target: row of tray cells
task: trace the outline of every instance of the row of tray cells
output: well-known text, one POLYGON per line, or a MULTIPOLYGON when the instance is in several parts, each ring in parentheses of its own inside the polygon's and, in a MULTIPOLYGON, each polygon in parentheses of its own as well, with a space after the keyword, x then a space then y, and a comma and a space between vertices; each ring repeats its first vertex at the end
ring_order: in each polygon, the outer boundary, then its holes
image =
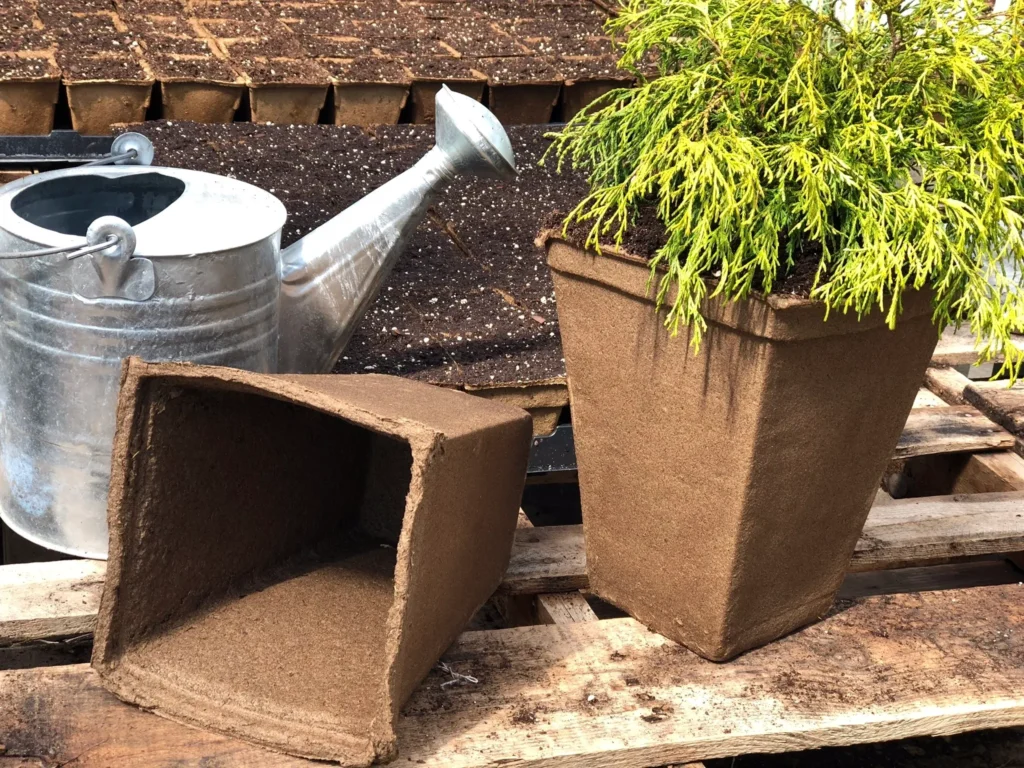
POLYGON ((614 44, 603 34, 604 12, 587 0, 481 0, 473 3, 390 0, 334 0, 330 2, 278 2, 274 0, 61 0, 34 1, 0 11, 0 134, 46 133, 54 124, 54 110, 64 86, 72 123, 81 133, 108 133, 111 125, 157 117, 222 123, 242 117, 260 122, 370 124, 431 121, 433 117, 433 94, 442 83, 487 103, 505 123, 535 123, 569 117, 598 94, 632 81, 633 77, 617 68, 614 44))

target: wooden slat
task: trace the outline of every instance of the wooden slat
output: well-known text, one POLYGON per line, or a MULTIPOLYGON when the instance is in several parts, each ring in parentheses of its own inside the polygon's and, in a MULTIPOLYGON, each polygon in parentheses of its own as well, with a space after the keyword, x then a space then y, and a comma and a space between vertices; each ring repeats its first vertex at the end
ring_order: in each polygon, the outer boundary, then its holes
POLYGON ((922 386, 916 394, 913 409, 935 407, 945 407, 947 404, 943 399, 928 389, 922 386))
POLYGON ((0 567, 0 643, 9 643, 24 640, 75 636, 92 632, 106 569, 106 563, 86 560, 67 560, 0 567))
POLYGON ((899 500, 873 508, 858 543, 850 571, 877 570, 881 567, 892 568, 957 557, 1024 551, 1024 492, 972 494, 899 500))
POLYGON ((1002 451, 990 453, 980 453, 969 456, 953 482, 952 493, 981 493, 1007 491, 1024 491, 1024 459, 1012 452, 1002 451))
POLYGON ((920 567, 910 567, 881 571, 868 571, 848 573, 837 596, 841 600, 880 595, 942 590, 967 589, 978 587, 1020 583, 1022 578, 1020 571, 1005 558, 993 557, 920 567))
MULTIPOLYGON (((933 354, 932 362, 947 365, 974 365, 978 360, 975 336, 966 328, 961 328, 958 332, 951 327, 944 331, 933 354)), ((1014 336, 1014 344, 1019 349, 1024 349, 1024 336, 1014 336)))
MULTIPOLYGON (((524 595, 505 595, 506 619, 509 627, 528 624, 568 624, 589 621, 597 621, 598 617, 580 592, 539 593, 526 607, 522 604, 516 605, 514 601, 530 598, 524 595), (529 621, 516 621, 521 617, 524 610, 528 611, 529 621)), ((521 509, 517 527, 520 537, 530 538, 528 533, 522 529, 534 529, 533 524, 521 509)))
POLYGON ((1013 435, 987 418, 971 406, 948 406, 916 409, 911 412, 893 458, 902 459, 923 455, 1012 448, 1015 441, 1013 435))
POLYGON ((536 599, 537 618, 540 624, 570 624, 598 620, 597 616, 583 595, 579 592, 567 592, 565 593, 551 593, 538 595, 536 599))
POLYGON ((985 415, 1008 430, 1015 435, 1024 435, 1024 383, 1018 383, 1009 388, 1006 381, 979 381, 971 383, 965 390, 964 397, 969 403, 975 406, 985 415))
MULTIPOLYGON (((415 692, 398 723, 399 756, 393 765, 462 768, 504 765, 569 768, 613 768, 667 764, 743 754, 790 751, 1024 724, 1024 588, 1016 584, 967 590, 865 598, 809 628, 725 664, 708 663, 629 619, 465 633, 444 656, 449 666, 477 678, 480 684, 442 689, 443 674, 434 671, 415 692)), ((74 666, 0 673, 0 722, 15 724, 5 743, 8 757, 43 757, 55 764, 73 760, 76 768, 116 768, 200 764, 229 768, 310 765, 210 733, 185 727, 123 704, 102 690, 88 667, 74 666)))
POLYGON ((528 532, 517 531, 510 562, 502 584, 501 591, 510 594, 541 594, 547 592, 565 592, 583 589, 588 585, 582 525, 536 527, 528 532))
MULTIPOLYGON (((945 496, 912 500, 888 501, 874 506, 850 567, 851 572, 898 567, 984 554, 1024 551, 1024 493, 945 496)), ((83 561, 0 567, 0 644, 25 639, 69 636, 91 631, 100 594, 105 563, 83 561), (69 570, 80 568, 78 580, 69 570)), ((503 597, 577 591, 588 587, 582 525, 518 529, 512 555, 501 589, 503 597)))
MULTIPOLYGON (((1008 553, 1024 550, 1024 493, 962 495, 886 501, 873 507, 850 567, 851 572, 894 568, 983 554, 1008 553)), ((534 529, 534 537, 517 536, 513 557, 502 588, 513 593, 530 593, 585 589, 587 585, 582 526, 553 526, 534 529)))
POLYGON ((933 392, 947 403, 953 405, 959 405, 964 404, 964 391, 970 383, 969 379, 954 368, 946 366, 939 366, 933 365, 926 370, 925 379, 926 386, 933 392))

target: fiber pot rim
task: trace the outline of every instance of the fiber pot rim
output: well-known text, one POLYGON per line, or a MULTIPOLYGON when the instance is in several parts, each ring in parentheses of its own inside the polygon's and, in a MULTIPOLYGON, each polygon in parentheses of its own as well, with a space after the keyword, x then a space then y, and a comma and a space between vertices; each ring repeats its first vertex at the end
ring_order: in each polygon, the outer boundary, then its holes
MULTIPOLYGON (((706 297, 702 303, 701 314, 708 322, 733 328, 753 336, 780 341, 794 341, 864 332, 886 324, 885 313, 878 311, 877 307, 861 318, 854 313, 833 311, 826 321, 825 306, 822 302, 799 297, 774 294, 765 295, 754 292, 744 300, 732 300, 724 296, 706 297)), ((567 240, 558 229, 545 229, 537 236, 536 245, 546 248, 548 264, 552 271, 600 284, 654 305, 655 299, 648 287, 650 268, 647 260, 613 246, 602 245, 598 251, 584 248, 567 240)), ((902 307, 897 324, 933 312, 931 290, 910 289, 902 295, 902 307)))

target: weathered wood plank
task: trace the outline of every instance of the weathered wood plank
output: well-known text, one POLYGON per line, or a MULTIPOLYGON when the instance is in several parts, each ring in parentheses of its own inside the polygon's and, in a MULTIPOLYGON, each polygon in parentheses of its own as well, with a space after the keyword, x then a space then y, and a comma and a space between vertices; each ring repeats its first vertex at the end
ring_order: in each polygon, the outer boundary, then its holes
POLYGON ((943 399, 928 389, 922 386, 915 397, 913 409, 935 407, 945 407, 947 404, 943 399))
POLYGON ((948 366, 932 365, 926 370, 925 381, 927 387, 949 405, 964 405, 964 391, 970 384, 970 380, 954 368, 948 366))
POLYGON ((581 525, 537 527, 526 531, 517 531, 510 562, 500 590, 509 594, 541 594, 547 592, 569 592, 585 588, 589 583, 586 574, 586 562, 581 525))
MULTIPOLYGON (((535 624, 566 624, 587 621, 597 621, 598 617, 580 592, 557 592, 540 594, 535 596, 510 594, 499 596, 504 598, 504 613, 508 627, 535 624)), ((524 529, 534 529, 533 524, 521 509, 517 528, 521 537, 530 538, 524 529)))
POLYGON ((878 595, 899 594, 915 592, 962 589, 1021 583, 1021 572, 1005 558, 993 557, 965 560, 937 565, 910 567, 880 571, 866 571, 847 573, 838 595, 838 600, 859 598, 878 595))
MULTIPOLYGON (((966 327, 956 330, 951 327, 944 331, 937 345, 932 358, 933 363, 938 363, 948 365, 972 365, 977 362, 979 356, 974 335, 966 327)), ((1024 349, 1024 336, 1014 336, 1014 344, 1019 349, 1024 349)))
POLYGON ((965 388, 964 396, 965 400, 976 407, 985 415, 1008 430, 1015 435, 1024 435, 1024 382, 1009 387, 1006 381, 975 381, 965 388))
POLYGON ((923 455, 1013 448, 1014 436, 987 418, 972 406, 947 406, 911 410, 893 458, 902 459, 923 455))
MULTIPOLYGON (((892 568, 984 554, 1009 553, 1024 550, 1024 493, 943 496, 923 499, 888 500, 873 507, 851 563, 851 572, 892 568)), ((587 584, 581 526, 555 526, 534 529, 534 537, 517 536, 513 558, 502 587, 512 593, 586 589, 587 584)))
POLYGON ((324 765, 279 754, 205 731, 180 725, 122 703, 100 687, 98 678, 86 664, 0 672, 0 728, 5 754, 10 757, 41 757, 46 766, 66 766, 77 768, 176 768, 180 766, 215 766, 219 768, 311 768, 324 765))
MULTIPOLYGON (((906 500, 890 500, 874 506, 850 567, 851 572, 899 567, 984 554, 1024 551, 1024 493, 935 497, 906 500)), ((62 562, 0 567, 0 644, 21 640, 77 635, 91 631, 102 585, 103 563, 83 561, 62 562)), ((588 585, 582 525, 517 529, 511 560, 501 588, 502 596, 528 596, 585 589, 588 585)), ((1000 454, 993 454, 990 464, 1009 472, 1000 454)), ((532 621, 534 607, 531 602, 529 612, 532 621)))
POLYGON ((0 642, 5 644, 22 640, 74 636, 92 632, 106 569, 106 563, 86 560, 68 560, 0 567, 0 642))
POLYGON ((567 592, 563 593, 552 593, 537 595, 536 604, 538 623, 543 624, 568 624, 599 620, 597 616, 583 595, 579 592, 567 592))
POLYGON ((897 500, 889 504, 873 507, 858 543, 850 571, 876 570, 880 567, 892 568, 957 557, 1024 551, 1024 492, 1004 493, 985 493, 897 500))
MULTIPOLYGON (((478 685, 441 689, 444 674, 432 672, 413 696, 398 724, 400 754, 394 765, 470 768, 501 765, 612 768, 667 764, 734 755, 799 750, 1024 724, 1024 588, 1017 584, 968 590, 865 598, 813 626, 727 664, 709 664, 630 619, 465 633, 445 655, 447 664, 480 680, 478 685)), ((83 665, 0 673, 0 723, 7 723, 6 754, 10 757, 46 757, 47 764, 71 761, 83 768, 145 768, 200 763, 226 768, 312 765, 216 735, 179 725, 121 703, 101 689, 93 672, 83 665)))
POLYGON ((983 493, 1007 491, 1024 491, 1024 459, 1012 452, 1001 451, 990 453, 980 453, 969 456, 953 482, 952 493, 983 493))

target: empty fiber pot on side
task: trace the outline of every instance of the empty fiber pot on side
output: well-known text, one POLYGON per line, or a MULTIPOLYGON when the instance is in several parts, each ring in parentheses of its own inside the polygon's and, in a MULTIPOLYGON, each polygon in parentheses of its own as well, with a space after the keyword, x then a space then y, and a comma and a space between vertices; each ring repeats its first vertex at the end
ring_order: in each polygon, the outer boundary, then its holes
POLYGON ((406 698, 499 583, 509 558, 532 428, 528 414, 518 409, 419 383, 383 376, 275 376, 180 364, 126 362, 113 461, 110 514, 110 565, 99 617, 93 663, 107 687, 122 698, 168 717, 302 756, 360 765, 395 755, 394 720, 406 698))

